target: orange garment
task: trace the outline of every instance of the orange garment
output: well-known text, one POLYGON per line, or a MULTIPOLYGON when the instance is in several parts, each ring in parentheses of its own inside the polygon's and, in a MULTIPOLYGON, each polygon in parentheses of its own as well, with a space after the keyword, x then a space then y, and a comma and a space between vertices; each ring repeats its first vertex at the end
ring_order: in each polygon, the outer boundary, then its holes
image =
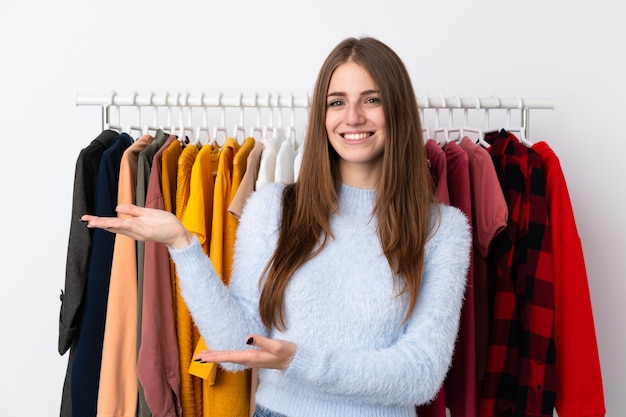
MULTIPOLYGON (((262 148, 262 143, 255 141, 253 137, 248 137, 236 153, 233 162, 233 171, 227 218, 227 228, 228 234, 225 241, 225 248, 231 248, 231 260, 233 255, 234 245, 240 212, 247 197, 253 191, 256 180, 262 148)), ((254 369, 250 371, 250 394, 249 401, 250 407, 249 414, 252 415, 255 409, 255 394, 258 384, 258 376, 256 370, 254 369)))
MULTIPOLYGON (((123 235, 117 235, 114 244, 107 308, 97 406, 97 416, 136 416, 138 389, 138 382, 136 369, 137 357, 137 286, 136 241, 123 235)), ((123 154, 120 166, 117 203, 134 203, 137 179, 138 154, 154 139, 149 135, 144 135, 134 142, 123 154)))
MULTIPOLYGON (((176 325, 177 339, 179 351, 181 380, 181 397, 182 417, 202 417, 202 380, 193 376, 188 370, 192 359, 193 349, 199 338, 198 329, 194 326, 189 312, 182 298, 175 270, 173 274, 175 291, 176 325)), ((178 160, 178 165, 175 215, 182 222, 190 194, 190 188, 192 168, 199 151, 197 146, 191 145, 184 148, 178 160)))
POLYGON ((227 217, 228 213, 227 208, 230 202, 230 194, 231 190, 234 158, 239 148, 237 140, 229 136, 220 150, 218 167, 215 179, 215 186, 213 200, 213 216, 211 233, 210 254, 210 258, 217 273, 222 277, 222 280, 227 286, 230 278, 230 261, 233 257, 229 257, 225 245, 225 240, 228 233, 227 228, 227 217))
MULTIPOLYGON (((211 233, 210 258, 217 272, 221 276, 224 283, 228 285, 232 263, 232 247, 225 246, 229 243, 227 236, 234 234, 237 224, 227 222, 227 216, 232 216, 227 210, 231 199, 230 195, 231 191, 234 162, 235 156, 240 147, 236 139, 229 137, 225 142, 220 151, 218 168, 215 180, 215 186, 213 200, 213 217, 211 233)), ((214 416, 219 417, 226 416, 249 417, 250 381, 250 371, 238 372, 228 372, 218 368, 214 386, 210 387, 204 409, 205 416, 214 416)))

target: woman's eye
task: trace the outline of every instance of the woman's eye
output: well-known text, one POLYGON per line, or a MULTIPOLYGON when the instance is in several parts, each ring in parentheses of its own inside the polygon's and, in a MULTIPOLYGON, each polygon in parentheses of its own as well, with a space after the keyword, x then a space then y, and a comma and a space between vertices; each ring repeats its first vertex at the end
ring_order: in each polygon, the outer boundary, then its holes
POLYGON ((339 100, 335 100, 328 103, 329 108, 330 107, 334 107, 339 106, 343 103, 339 100))
POLYGON ((371 104, 376 104, 380 103, 380 99, 377 97, 371 97, 367 99, 366 98, 366 103, 371 104))

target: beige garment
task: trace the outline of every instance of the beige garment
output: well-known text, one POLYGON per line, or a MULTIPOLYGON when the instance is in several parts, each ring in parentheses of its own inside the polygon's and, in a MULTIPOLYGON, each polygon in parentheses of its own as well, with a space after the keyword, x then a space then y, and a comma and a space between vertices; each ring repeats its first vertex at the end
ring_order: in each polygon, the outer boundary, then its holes
POLYGON ((255 186, 259 170, 261 157, 264 147, 261 141, 256 141, 253 148, 248 155, 246 169, 243 177, 234 195, 228 208, 228 211, 238 219, 240 216, 246 201, 250 194, 255 190, 255 186))
MULTIPOLYGON (((108 297, 97 407, 97 415, 102 417, 117 416, 135 416, 137 408, 138 387, 136 342, 137 338, 137 282, 136 241, 123 235, 117 235, 115 240, 108 297)), ((135 203, 135 196, 137 177, 137 162, 139 153, 153 141, 153 137, 145 134, 132 144, 123 154, 120 167, 118 187, 118 203, 135 203)))

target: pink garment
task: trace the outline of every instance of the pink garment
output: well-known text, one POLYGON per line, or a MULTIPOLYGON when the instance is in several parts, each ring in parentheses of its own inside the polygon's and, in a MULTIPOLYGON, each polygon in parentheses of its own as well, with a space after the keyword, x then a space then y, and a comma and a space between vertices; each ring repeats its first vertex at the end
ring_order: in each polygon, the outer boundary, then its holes
MULTIPOLYGON (((145 242, 141 343, 138 360, 138 374, 145 394, 145 398, 153 417, 169 417, 182 415, 180 396, 180 380, 179 357, 176 336, 168 249, 165 245, 152 242, 145 242)), ((164 201, 161 189, 162 153, 176 137, 171 134, 164 144, 154 156, 147 190, 145 207, 160 209, 164 209, 164 201)))
MULTIPOLYGON (((489 252, 491 242, 495 236, 505 228, 508 220, 508 208, 491 156, 485 148, 474 143, 471 139, 464 137, 460 142, 460 146, 468 155, 471 191, 473 236, 474 240, 473 249, 475 317, 476 341, 476 372, 478 384, 484 379, 488 350, 490 321, 489 306, 487 264, 486 258, 489 252)), ((481 393, 478 387, 476 392, 481 393)))

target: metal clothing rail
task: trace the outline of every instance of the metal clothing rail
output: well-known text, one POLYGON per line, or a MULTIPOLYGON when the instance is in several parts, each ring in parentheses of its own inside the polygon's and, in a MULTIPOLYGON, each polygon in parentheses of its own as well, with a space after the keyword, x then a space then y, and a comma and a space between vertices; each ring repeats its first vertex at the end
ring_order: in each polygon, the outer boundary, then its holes
MULTIPOLYGON (((110 124, 110 107, 118 108, 125 106, 164 108, 219 108, 223 110, 227 108, 237 108, 241 110, 245 108, 292 109, 298 108, 308 109, 311 103, 309 95, 298 96, 277 94, 253 95, 224 96, 223 94, 209 95, 202 93, 195 95, 187 93, 163 94, 159 95, 152 93, 145 95, 135 93, 128 95, 121 95, 114 92, 104 95, 76 95, 76 106, 100 106, 102 110, 102 122, 103 128, 110 124)), ((475 96, 462 97, 458 96, 446 97, 442 95, 430 96, 421 95, 416 97, 420 110, 429 109, 442 110, 446 109, 451 112, 455 109, 472 110, 490 110, 494 109, 519 110, 521 114, 521 128, 528 132, 529 120, 529 110, 536 109, 554 109, 555 103, 553 99, 531 99, 515 96, 507 98, 493 97, 479 98, 475 96)))

